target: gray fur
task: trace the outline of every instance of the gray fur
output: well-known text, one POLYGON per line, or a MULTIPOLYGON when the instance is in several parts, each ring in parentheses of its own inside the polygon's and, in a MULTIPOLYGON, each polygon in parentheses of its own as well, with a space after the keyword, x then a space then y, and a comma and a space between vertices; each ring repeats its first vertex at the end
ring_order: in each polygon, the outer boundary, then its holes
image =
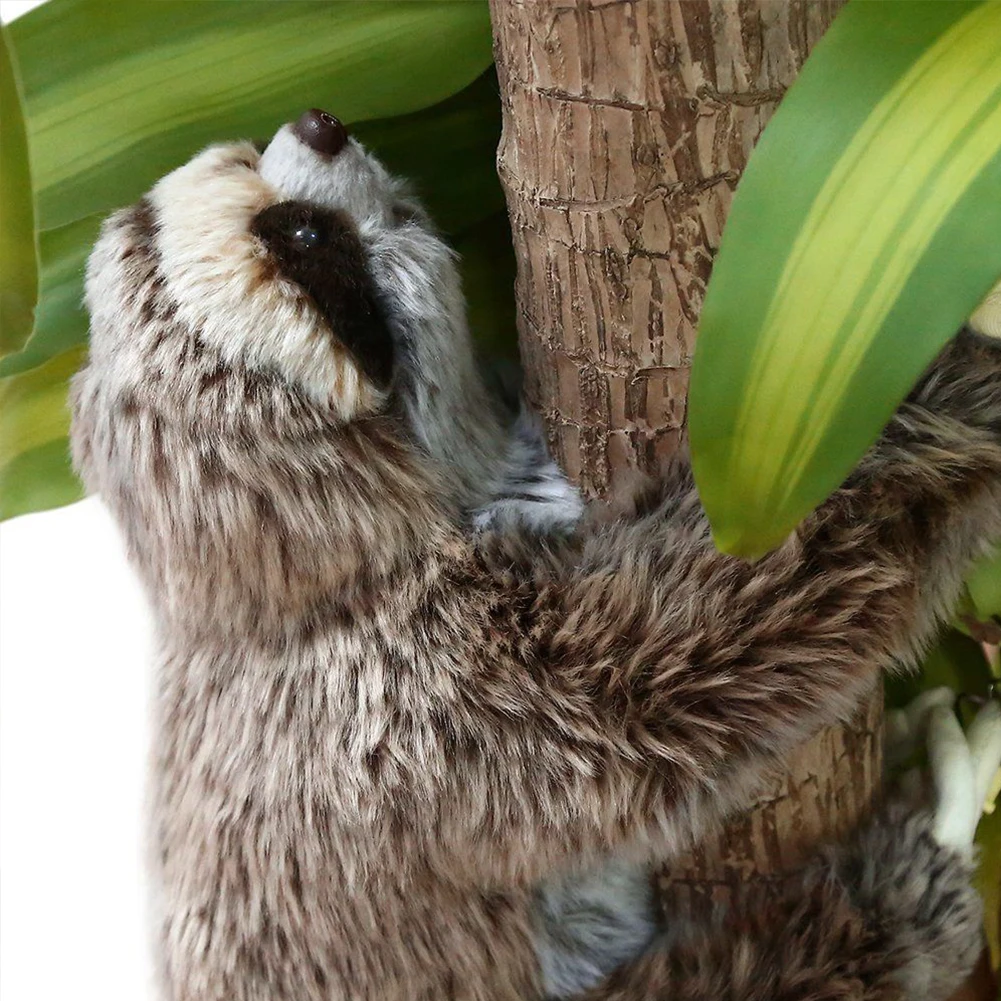
POLYGON ((579 521, 585 509, 578 490, 572 485, 549 455, 540 421, 529 411, 524 409, 511 429, 489 501, 473 513, 473 526, 476 531, 501 531, 521 527, 543 534, 570 531, 579 521))
POLYGON ((956 989, 957 972, 972 969, 983 946, 983 906, 971 882, 975 867, 972 859, 938 843, 933 835, 934 819, 932 812, 914 812, 897 805, 865 827, 845 847, 829 849, 819 864, 820 878, 826 878, 827 869, 848 888, 852 902, 871 929, 885 939, 887 948, 894 950, 898 971, 894 976, 903 997, 911 1001, 940 1001, 956 989))
POLYGON ((562 879, 546 883, 537 892, 536 915, 537 947, 545 992, 550 998, 569 998, 596 985, 617 968, 639 956, 653 940, 660 929, 651 868, 646 864, 620 857, 607 860, 592 870, 570 873, 562 879))

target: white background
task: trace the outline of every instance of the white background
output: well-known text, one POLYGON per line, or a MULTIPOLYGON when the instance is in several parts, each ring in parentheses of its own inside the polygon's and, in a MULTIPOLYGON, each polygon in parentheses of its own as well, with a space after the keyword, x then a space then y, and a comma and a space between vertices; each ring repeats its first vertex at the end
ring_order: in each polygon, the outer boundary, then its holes
MULTIPOLYGON (((152 997, 143 875, 143 791, 147 745, 150 627, 144 598, 127 565, 112 521, 96 499, 89 499, 66 509, 19 518, 0 525, 0 995, 4 1001, 138 1001, 152 997)), ((0 18, 7 22, 36 3, 0 0, 0 18)))

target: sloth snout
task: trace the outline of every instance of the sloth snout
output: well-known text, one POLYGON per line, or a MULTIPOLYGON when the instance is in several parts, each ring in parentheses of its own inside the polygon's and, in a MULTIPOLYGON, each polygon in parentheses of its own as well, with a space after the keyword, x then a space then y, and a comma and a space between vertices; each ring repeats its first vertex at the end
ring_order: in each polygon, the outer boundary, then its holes
POLYGON ((298 119, 293 128, 293 132, 299 140, 317 152, 329 156, 337 155, 346 145, 348 137, 347 129, 337 118, 324 111, 314 108, 306 112, 298 119))

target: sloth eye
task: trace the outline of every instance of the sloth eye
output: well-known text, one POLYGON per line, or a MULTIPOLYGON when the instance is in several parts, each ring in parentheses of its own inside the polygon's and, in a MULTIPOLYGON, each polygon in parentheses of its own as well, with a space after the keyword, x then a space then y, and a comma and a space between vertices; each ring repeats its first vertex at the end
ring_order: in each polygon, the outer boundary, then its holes
POLYGON ((323 236, 319 229, 314 226, 306 224, 296 227, 292 234, 293 240, 300 246, 306 249, 310 249, 320 245, 323 241, 323 236))
POLYGON ((280 258, 284 256, 304 264, 312 260, 337 244, 345 227, 350 227, 350 220, 337 214, 312 205, 292 202, 281 202, 267 206, 254 217, 249 230, 260 240, 273 256, 280 258))
POLYGON ((417 215, 413 208, 404 204, 399 203, 392 206, 392 215, 395 224, 399 226, 414 221, 417 215))

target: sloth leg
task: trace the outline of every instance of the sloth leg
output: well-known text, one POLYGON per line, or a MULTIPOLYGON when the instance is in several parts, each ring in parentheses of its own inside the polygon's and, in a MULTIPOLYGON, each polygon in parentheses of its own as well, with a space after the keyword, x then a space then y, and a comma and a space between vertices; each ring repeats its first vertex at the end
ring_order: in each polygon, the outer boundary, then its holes
MULTIPOLYGON (((988 786, 1001 762, 1001 705, 988 703, 964 735, 951 709, 952 693, 929 694, 905 710, 909 731, 904 740, 912 744, 916 733, 928 742, 932 808, 915 810, 898 801, 844 844, 826 849, 804 872, 798 894, 780 906, 759 898, 754 889, 706 927, 681 926, 658 938, 636 962, 619 968, 610 978, 583 996, 594 1001, 715 1001, 724 997, 731 1001, 881 1001, 892 998, 913 1001, 945 1001, 974 966, 982 946, 982 907, 971 884, 973 835, 988 786)), ((900 718, 891 719, 891 744, 899 739, 900 718)))
POLYGON ((600 986, 581 996, 589 1001, 805 1001, 904 1001, 945 1001, 971 971, 982 947, 981 903, 970 883, 972 860, 934 841, 932 815, 892 808, 844 845, 828 850, 806 869, 796 899, 778 907, 752 892, 706 927, 689 926, 653 944, 638 961, 618 970, 600 986))

